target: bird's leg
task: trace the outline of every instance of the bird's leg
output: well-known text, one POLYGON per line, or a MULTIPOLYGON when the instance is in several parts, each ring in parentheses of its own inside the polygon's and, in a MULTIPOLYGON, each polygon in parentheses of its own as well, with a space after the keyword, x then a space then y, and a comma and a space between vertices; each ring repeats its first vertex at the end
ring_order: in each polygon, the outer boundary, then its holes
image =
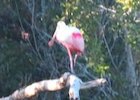
POLYGON ((74 67, 76 64, 76 59, 77 61, 78 54, 75 54, 74 59, 74 67))
POLYGON ((74 67, 76 63, 76 61, 78 56, 81 56, 81 53, 76 53, 74 59, 74 67))
POLYGON ((73 65, 73 61, 72 57, 71 52, 68 47, 67 50, 69 56, 70 64, 71 72, 74 73, 73 65))

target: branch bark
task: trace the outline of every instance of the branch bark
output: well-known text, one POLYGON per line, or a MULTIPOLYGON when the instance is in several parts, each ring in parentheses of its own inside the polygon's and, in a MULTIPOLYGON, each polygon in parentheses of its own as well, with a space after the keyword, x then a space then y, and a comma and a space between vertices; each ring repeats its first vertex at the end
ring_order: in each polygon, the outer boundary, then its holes
POLYGON ((21 100, 29 98, 38 94, 41 92, 46 91, 55 91, 60 90, 66 87, 70 87, 69 90, 69 95, 70 99, 76 100, 80 100, 79 94, 79 90, 81 89, 85 89, 95 87, 101 86, 101 85, 106 83, 107 82, 105 78, 104 80, 103 78, 90 81, 86 82, 82 82, 82 80, 76 76, 68 72, 65 72, 61 77, 57 79, 47 80, 39 81, 41 82, 36 82, 24 88, 19 89, 17 90, 12 94, 7 97, 0 98, 0 100, 21 100))
MULTIPOLYGON (((128 90, 131 91, 132 97, 132 99, 136 99, 136 100, 140 98, 140 97, 137 86, 137 80, 136 69, 135 71, 136 66, 134 60, 132 52, 132 48, 130 44, 126 42, 125 45, 125 49, 127 61, 126 74, 126 78, 127 78, 129 82, 129 86, 128 90)), ((127 28, 124 28, 125 35, 124 33, 125 37, 126 39, 128 34, 129 33, 127 28)))

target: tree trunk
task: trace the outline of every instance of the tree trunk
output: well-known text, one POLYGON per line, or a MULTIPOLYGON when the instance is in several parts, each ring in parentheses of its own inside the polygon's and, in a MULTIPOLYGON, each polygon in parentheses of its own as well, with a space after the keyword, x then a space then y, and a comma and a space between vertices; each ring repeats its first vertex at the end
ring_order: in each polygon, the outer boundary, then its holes
POLYGON ((133 59, 132 50, 130 45, 126 43, 125 47, 126 55, 126 59, 127 57, 126 61, 127 61, 126 76, 127 78, 130 83, 129 86, 129 88, 132 94, 132 99, 134 100, 134 98, 137 100, 138 100, 139 96, 140 98, 139 93, 137 87, 136 83, 137 85, 137 78, 135 68, 135 64, 133 59))

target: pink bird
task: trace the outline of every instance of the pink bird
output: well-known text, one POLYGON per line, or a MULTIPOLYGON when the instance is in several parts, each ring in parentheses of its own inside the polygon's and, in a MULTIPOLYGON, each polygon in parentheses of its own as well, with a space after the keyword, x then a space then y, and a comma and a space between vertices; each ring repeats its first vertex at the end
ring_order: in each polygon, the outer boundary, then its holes
POLYGON ((65 22, 61 21, 60 20, 57 24, 57 25, 56 29, 52 38, 49 42, 48 45, 51 46, 54 44, 54 40, 55 41, 63 45, 67 50, 69 57, 70 61, 70 65, 71 71, 73 74, 74 72, 73 66, 75 65, 77 57, 81 55, 84 51, 84 39, 82 34, 78 28, 66 25, 65 22), (72 55, 74 53, 75 55, 74 60, 73 60, 72 55), (74 65, 73 62, 74 61, 74 65))

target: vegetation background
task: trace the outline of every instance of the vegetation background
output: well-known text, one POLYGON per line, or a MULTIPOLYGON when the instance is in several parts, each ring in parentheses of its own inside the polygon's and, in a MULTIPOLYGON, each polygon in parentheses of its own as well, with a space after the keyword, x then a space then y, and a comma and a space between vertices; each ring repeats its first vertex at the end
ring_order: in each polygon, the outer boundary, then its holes
MULTIPOLYGON (((69 60, 66 52, 64 48, 60 45, 56 43, 52 48, 48 48, 48 42, 53 34, 56 24, 60 20, 64 20, 67 24, 75 26, 79 28, 83 31, 85 39, 86 44, 85 55, 79 58, 75 68, 77 76, 81 78, 84 81, 92 80, 98 77, 105 77, 110 80, 110 84, 105 88, 97 88, 93 89, 83 90, 80 93, 81 100, 140 100, 140 10, 140 0, 1 0, 0 7, 0 97, 7 96, 9 95, 17 89, 28 85, 34 82, 46 79, 50 79, 57 78, 65 72, 70 70, 68 66, 69 66, 69 60), (26 32, 29 33, 29 39, 22 39, 22 32, 26 32)), ((62 91, 52 92, 47 92, 41 93, 33 99, 40 100, 68 100, 68 93, 66 89, 62 91)))

